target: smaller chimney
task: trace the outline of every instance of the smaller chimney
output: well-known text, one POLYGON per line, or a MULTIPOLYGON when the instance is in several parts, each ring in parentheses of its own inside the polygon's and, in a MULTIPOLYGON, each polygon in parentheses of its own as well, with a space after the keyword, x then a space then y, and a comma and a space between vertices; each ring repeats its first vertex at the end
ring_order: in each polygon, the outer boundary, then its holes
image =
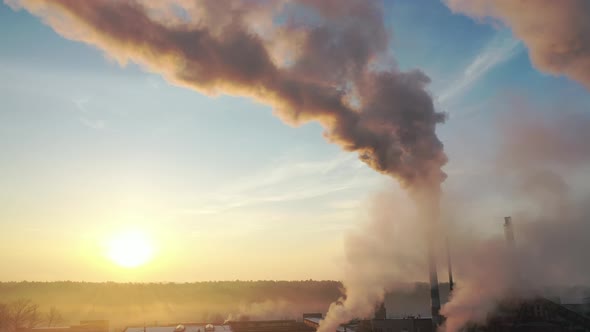
POLYGON ((385 320, 386 318, 386 309, 383 301, 380 304, 376 306, 374 317, 375 320, 385 320))
POLYGON ((504 217, 504 231, 507 244, 506 252, 508 267, 511 271, 512 279, 514 283, 514 287, 521 287, 526 286, 523 284, 524 280, 522 278, 521 273, 518 262, 514 236, 513 224, 511 216, 504 217))
POLYGON ((514 234, 512 222, 512 217, 508 216, 504 218, 504 231, 506 240, 510 249, 514 249, 514 234))
POLYGON ((447 259, 448 266, 449 286, 449 294, 453 291, 454 287, 454 284, 452 272, 452 265, 450 251, 450 246, 448 236, 446 239, 447 259))

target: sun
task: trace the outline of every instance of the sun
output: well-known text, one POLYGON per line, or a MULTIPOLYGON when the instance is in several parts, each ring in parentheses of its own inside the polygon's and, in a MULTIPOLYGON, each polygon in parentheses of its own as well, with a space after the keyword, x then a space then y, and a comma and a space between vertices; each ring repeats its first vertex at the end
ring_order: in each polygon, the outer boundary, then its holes
POLYGON ((108 256, 113 262, 122 267, 129 268, 134 268, 145 264, 151 260, 153 256, 153 246, 145 234, 137 230, 130 230, 115 235, 110 242, 108 246, 108 256))

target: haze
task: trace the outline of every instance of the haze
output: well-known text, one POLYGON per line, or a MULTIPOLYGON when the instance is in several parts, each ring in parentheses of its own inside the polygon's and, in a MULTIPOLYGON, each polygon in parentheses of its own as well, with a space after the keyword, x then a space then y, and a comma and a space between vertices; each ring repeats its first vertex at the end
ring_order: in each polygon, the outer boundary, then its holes
POLYGON ((252 280, 335 280, 342 283, 342 293, 309 300, 314 310, 329 312, 318 331, 327 332, 352 319, 369 316, 388 293, 403 290, 417 282, 429 282, 433 288, 431 315, 438 316, 438 280, 446 281, 445 242, 449 238, 461 285, 442 309, 451 332, 469 320, 481 320, 490 310, 490 304, 475 297, 481 288, 487 289, 486 299, 497 302, 517 286, 525 295, 554 286, 590 285, 590 273, 585 264, 589 231, 587 201, 590 190, 590 112, 590 41, 590 5, 582 0, 524 2, 480 0, 368 1, 357 0, 211 1, 165 0, 156 2, 142 1, 3 0, 0 11, 0 281, 173 282, 252 280), (514 216, 519 257, 509 269, 499 244, 504 216, 514 216), (517 269, 528 285, 505 271, 517 269))

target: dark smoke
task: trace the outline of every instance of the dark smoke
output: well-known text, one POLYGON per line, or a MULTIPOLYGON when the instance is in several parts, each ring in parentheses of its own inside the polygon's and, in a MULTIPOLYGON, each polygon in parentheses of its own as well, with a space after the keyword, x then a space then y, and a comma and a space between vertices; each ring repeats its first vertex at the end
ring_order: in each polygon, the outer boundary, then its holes
POLYGON ((442 146, 435 133, 435 125, 444 121, 444 114, 435 111, 431 97, 425 89, 430 79, 420 71, 401 72, 394 68, 378 70, 379 61, 387 56, 389 33, 385 27, 379 2, 362 0, 289 1, 285 2, 213 0, 205 1, 164 1, 154 5, 147 1, 130 1, 23 0, 16 3, 42 18, 58 32, 66 37, 94 45, 122 63, 134 62, 163 75, 172 82, 206 93, 221 93, 248 96, 272 105, 277 115, 292 125, 316 120, 324 126, 326 139, 349 151, 356 151, 362 160, 376 170, 396 178, 407 188, 425 187, 436 191, 444 177, 440 167, 447 161, 442 146), (290 58, 277 58, 282 48, 289 48, 290 58), (295 45, 285 46, 291 40, 295 45))

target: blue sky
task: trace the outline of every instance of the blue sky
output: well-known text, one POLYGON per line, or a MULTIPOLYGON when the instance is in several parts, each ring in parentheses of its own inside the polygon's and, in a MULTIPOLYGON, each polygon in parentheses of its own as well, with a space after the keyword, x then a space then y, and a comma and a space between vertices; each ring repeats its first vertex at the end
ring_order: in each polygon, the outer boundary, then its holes
MULTIPOLYGON (((24 11, 14 11, 2 3, 0 11, 0 207, 0 262, 19 262, 12 271, 0 270, 0 280, 65 279, 64 275, 48 266, 77 270, 72 279, 105 280, 308 279, 340 279, 343 235, 367 217, 364 207, 374 194, 383 191, 401 192, 395 181, 373 172, 355 158, 323 140, 321 127, 314 123, 295 128, 283 124, 268 107, 248 99, 225 96, 210 97, 169 84, 156 74, 146 73, 133 64, 122 67, 92 47, 64 39, 24 11), (193 263, 190 267, 178 260, 163 261, 136 272, 102 269, 85 261, 91 251, 100 251, 105 238, 118 229, 140 225, 150 234, 159 251, 179 256, 195 249, 197 254, 187 254, 193 263), (23 243, 31 243, 18 258, 10 254, 23 243), (294 263, 291 267, 271 268, 286 258, 294 263), (171 269, 183 272, 179 278, 171 269)), ((538 103, 559 104, 561 100, 576 99, 587 105, 590 99, 582 86, 567 79, 541 74, 530 65, 525 47, 504 28, 478 23, 466 17, 452 14, 442 3, 432 0, 401 0, 386 3, 387 21, 393 31, 392 50, 401 69, 420 68, 432 78, 430 89, 438 108, 449 113, 449 120, 437 130, 449 156, 445 191, 461 197, 472 196, 476 205, 492 207, 485 229, 492 230, 506 206, 493 185, 481 179, 481 171, 492 160, 498 139, 493 122, 506 97, 523 96, 538 103)))

